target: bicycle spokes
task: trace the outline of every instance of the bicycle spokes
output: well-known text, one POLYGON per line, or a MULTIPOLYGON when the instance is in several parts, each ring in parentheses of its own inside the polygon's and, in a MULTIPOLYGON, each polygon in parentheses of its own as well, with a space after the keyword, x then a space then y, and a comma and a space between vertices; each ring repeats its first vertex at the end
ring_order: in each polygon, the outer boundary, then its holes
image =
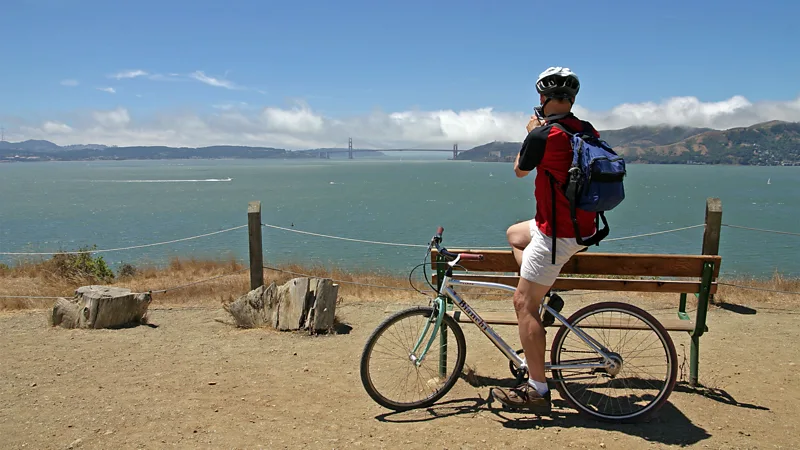
POLYGON ((608 303, 591 305, 576 313, 569 322, 608 351, 604 367, 586 367, 596 363, 603 363, 604 359, 584 340, 566 327, 561 329, 554 339, 551 362, 561 368, 553 371, 560 391, 564 397, 580 410, 602 418, 611 419, 621 419, 637 416, 657 407, 671 392, 675 378, 675 356, 673 344, 666 332, 650 315, 632 305, 619 303, 608 303), (575 369, 565 369, 570 365, 575 369))

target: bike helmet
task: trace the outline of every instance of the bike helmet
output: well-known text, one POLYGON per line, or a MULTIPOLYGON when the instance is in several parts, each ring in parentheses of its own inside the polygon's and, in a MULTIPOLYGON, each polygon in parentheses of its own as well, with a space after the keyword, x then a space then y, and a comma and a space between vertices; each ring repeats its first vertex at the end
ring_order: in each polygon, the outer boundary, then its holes
POLYGON ((539 75, 536 84, 537 92, 543 95, 547 98, 567 99, 576 97, 580 87, 580 83, 577 75, 568 68, 562 67, 550 67, 539 75))

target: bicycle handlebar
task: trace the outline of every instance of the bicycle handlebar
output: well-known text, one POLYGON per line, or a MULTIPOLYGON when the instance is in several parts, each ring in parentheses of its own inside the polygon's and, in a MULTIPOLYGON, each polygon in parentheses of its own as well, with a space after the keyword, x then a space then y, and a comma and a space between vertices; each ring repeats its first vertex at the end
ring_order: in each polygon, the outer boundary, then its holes
POLYGON ((484 260, 484 254, 466 253, 459 253, 457 254, 450 252, 445 248, 440 246, 439 244, 442 240, 442 235, 444 230, 443 227, 439 226, 431 242, 435 247, 439 253, 445 256, 453 259, 457 258, 463 260, 475 260, 480 261, 484 260))

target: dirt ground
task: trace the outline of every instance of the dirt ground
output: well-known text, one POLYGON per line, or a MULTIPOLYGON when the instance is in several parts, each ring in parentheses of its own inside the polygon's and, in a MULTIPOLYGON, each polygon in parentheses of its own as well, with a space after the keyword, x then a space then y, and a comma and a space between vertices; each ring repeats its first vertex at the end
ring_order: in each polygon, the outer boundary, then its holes
MULTIPOLYGON (((337 306, 338 316, 353 329, 343 334, 316 336, 268 330, 235 329, 222 308, 152 306, 149 325, 117 330, 69 330, 48 327, 46 310, 0 313, 0 447, 5 448, 405 448, 589 448, 632 449, 689 446, 707 448, 798 448, 800 429, 800 308, 776 308, 763 304, 717 307, 709 312, 709 332, 702 338, 700 380, 706 387, 695 391, 687 385, 689 340, 686 333, 672 333, 680 360, 687 359, 682 380, 658 416, 647 423, 620 425, 601 423, 581 417, 554 394, 554 415, 544 418, 502 411, 496 402, 487 402, 489 385, 473 386, 463 378, 439 403, 428 409, 394 413, 372 402, 359 381, 359 359, 365 340, 377 324, 391 312, 426 301, 420 298, 405 303, 347 302, 337 306)), ((467 339, 467 366, 476 370, 479 380, 511 381, 506 360, 472 324, 463 324, 467 339)), ((659 317, 673 317, 674 309, 660 300, 636 300, 659 317)), ((590 301, 620 297, 598 296, 566 297, 565 311, 573 311, 590 301)), ((511 308, 508 302, 477 301, 472 304, 481 312, 511 308)), ((518 343, 515 327, 496 327, 509 342, 518 343)))

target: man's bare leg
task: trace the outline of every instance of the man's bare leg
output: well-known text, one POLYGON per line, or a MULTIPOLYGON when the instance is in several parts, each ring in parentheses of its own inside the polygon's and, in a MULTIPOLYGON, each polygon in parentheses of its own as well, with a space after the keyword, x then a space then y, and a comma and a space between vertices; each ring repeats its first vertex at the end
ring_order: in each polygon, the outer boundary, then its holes
POLYGON ((518 326, 520 339, 524 352, 530 378, 540 383, 546 383, 546 378, 544 365, 545 361, 546 334, 539 313, 539 308, 550 287, 545 285, 532 282, 520 277, 518 285, 514 295, 514 305, 518 320, 518 326))
POLYGON ((492 389, 492 396, 507 406, 529 409, 542 414, 549 414, 551 407, 549 391, 546 384, 545 367, 546 335, 539 316, 539 307, 550 287, 529 281, 521 277, 514 295, 514 305, 518 320, 518 330, 528 368, 529 378, 534 381, 543 388, 542 394, 531 382, 527 381, 522 385, 510 390, 496 388, 492 389))
POLYGON ((531 241, 530 220, 511 225, 507 230, 507 239, 512 248, 513 253, 518 265, 521 265, 522 259, 522 254, 524 250, 531 241))

